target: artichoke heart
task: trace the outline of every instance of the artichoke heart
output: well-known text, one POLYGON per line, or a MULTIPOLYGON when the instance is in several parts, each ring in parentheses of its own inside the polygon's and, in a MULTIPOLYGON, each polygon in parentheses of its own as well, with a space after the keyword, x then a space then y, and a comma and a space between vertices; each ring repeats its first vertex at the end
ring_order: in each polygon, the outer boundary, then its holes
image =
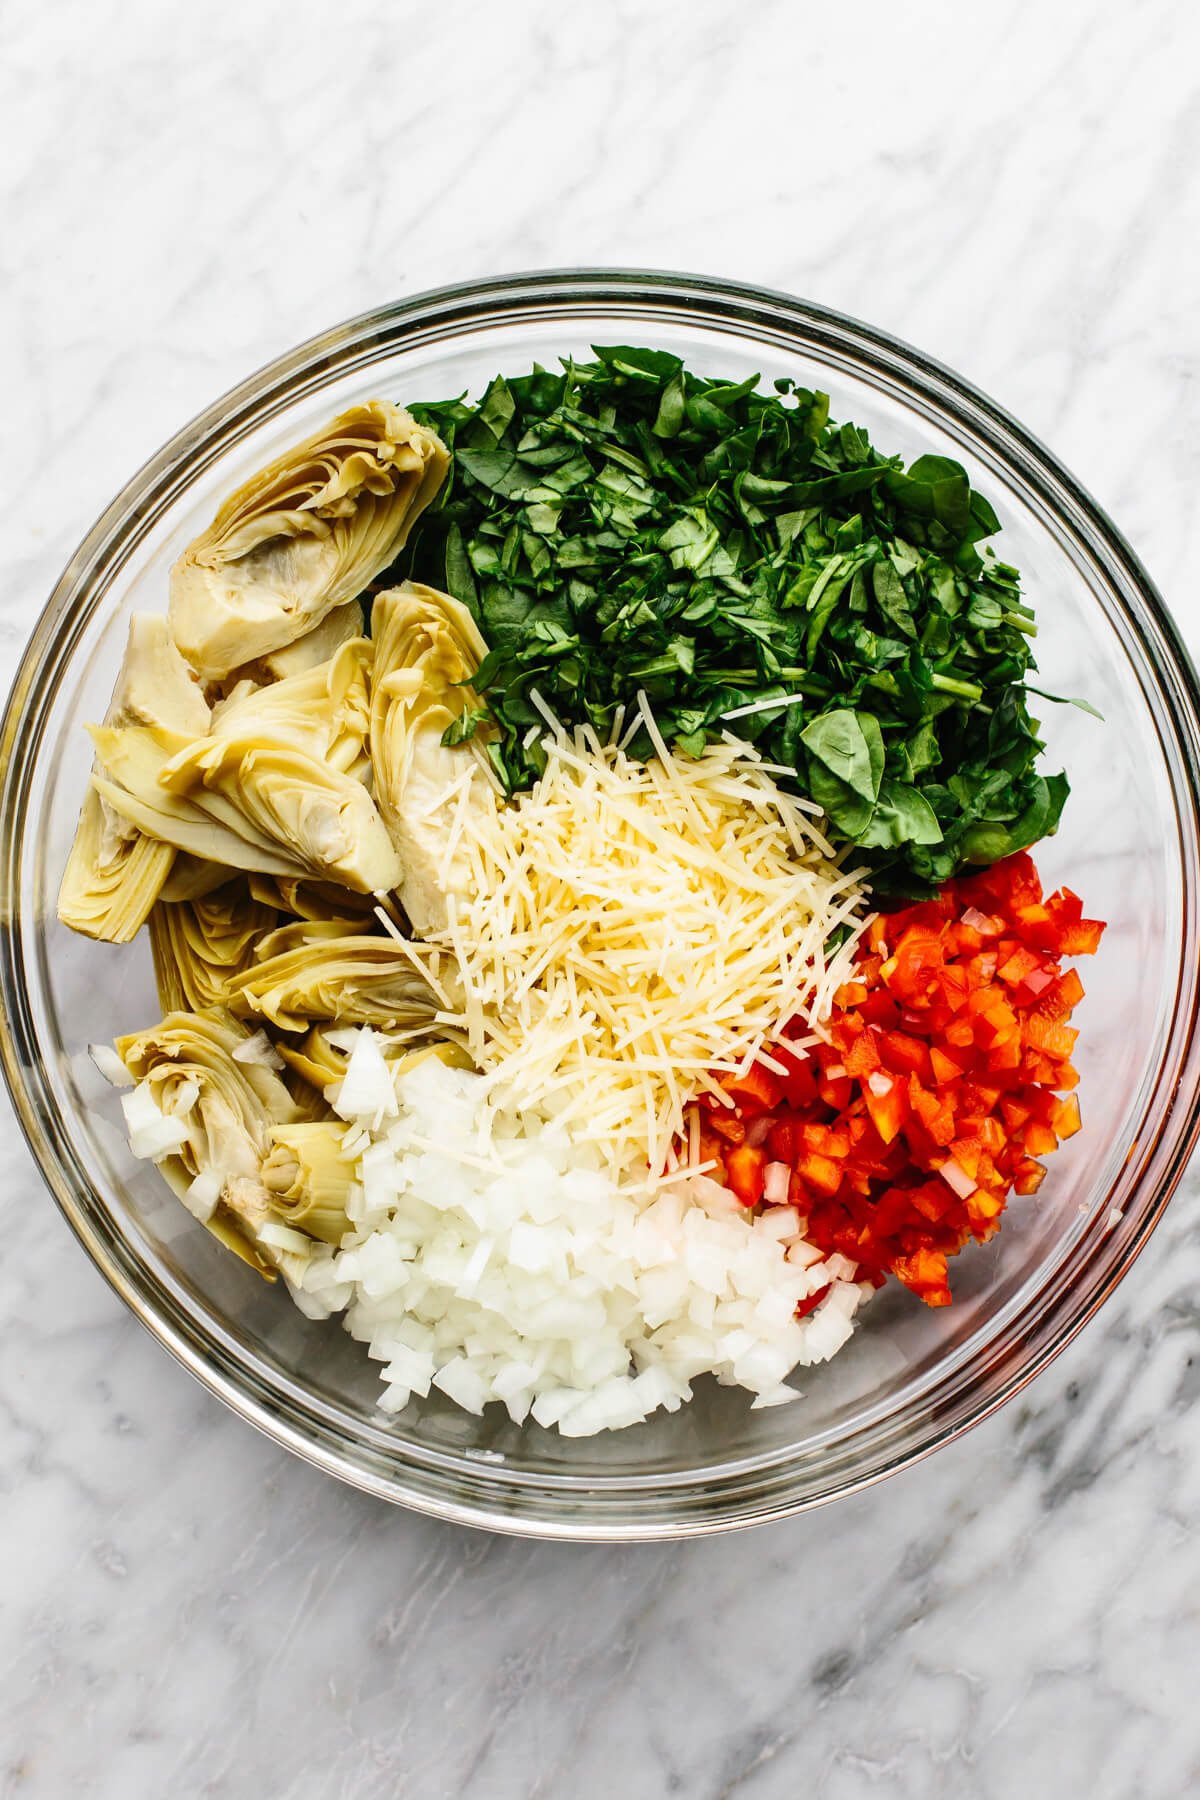
POLYGON ((332 659, 344 644, 363 636, 363 612, 357 600, 335 608, 315 626, 290 643, 232 671, 225 685, 229 689, 247 679, 260 686, 302 674, 332 659))
POLYGON ((110 780, 94 777, 94 785, 116 812, 147 833, 191 854, 236 869, 289 878, 317 877, 366 893, 391 890, 400 876, 399 860, 365 784, 287 742, 271 738, 248 725, 194 741, 152 728, 94 729, 93 739, 110 780))
MULTIPOLYGON (((137 934, 171 871, 176 851, 170 844, 150 838, 108 806, 96 788, 89 786, 60 887, 57 912, 64 924, 90 937, 113 942, 128 942, 137 934)), ((130 622, 124 660, 106 718, 108 727, 160 727, 191 735, 207 731, 210 712, 194 676, 173 645, 164 619, 151 615, 134 615, 130 622)))
POLYGON ((289 743, 340 772, 362 776, 370 771, 365 746, 370 718, 367 675, 372 658, 372 644, 360 636, 341 646, 330 660, 264 686, 242 683, 213 708, 211 733, 215 738, 258 733, 271 741, 289 743))
POLYGON ((434 498, 450 466, 448 452, 435 433, 417 424, 405 410, 377 399, 352 408, 266 466, 225 501, 210 527, 186 549, 171 571, 168 616, 175 643, 205 680, 222 680, 234 670, 280 650, 320 624, 332 610, 354 599, 398 554, 420 514, 434 498))
MULTIPOLYGON (((161 891, 160 899, 171 904, 201 899, 230 882, 231 872, 228 866, 212 862, 184 851, 176 851, 170 874, 161 891)), ((268 899, 265 904, 275 904, 268 899)), ((268 876, 262 880, 271 881, 268 876)))
POLYGON ((250 893, 254 899, 294 918, 317 921, 349 914, 357 915, 363 922, 361 929, 374 922, 376 902, 372 894, 361 895, 328 882, 253 874, 248 877, 250 893))
POLYGON ((387 936, 360 935, 343 921, 300 922, 273 932, 262 948, 270 953, 229 982, 229 1004, 238 1015, 260 1014, 282 1030, 302 1031, 314 1020, 408 1031, 431 1028, 440 1002, 406 946, 387 936))
POLYGON ((370 744, 376 797, 404 869, 397 890, 414 929, 422 936, 446 928, 448 894, 468 892, 470 873, 465 851, 453 851, 461 836, 454 826, 457 806, 495 808, 495 796, 479 739, 448 745, 442 742, 445 732, 477 708, 479 701, 469 684, 488 649, 465 605, 437 590, 409 582, 376 596, 372 616, 375 649, 371 709, 370 744))
POLYGON ((258 939, 271 932, 277 918, 273 909, 252 899, 242 877, 196 900, 170 903, 160 899, 149 916, 149 933, 158 993, 164 1011, 200 1012, 226 1003, 229 980, 252 964, 258 939))
POLYGON ((298 1046, 282 1041, 277 1046, 280 1055, 295 1075, 324 1098, 329 1088, 343 1080, 349 1063, 349 1053, 338 1049, 330 1043, 322 1030, 314 1025, 298 1046))
POLYGON ((295 1123, 299 1114, 285 1084, 274 1072, 258 1062, 238 1060, 236 1052, 249 1041, 249 1031, 228 1013, 219 1010, 202 1015, 174 1011, 149 1030, 116 1039, 115 1049, 135 1081, 147 1083, 159 1112, 179 1122, 187 1135, 178 1148, 158 1163, 173 1190, 183 1198, 200 1175, 214 1174, 220 1181, 219 1199, 206 1223, 215 1236, 270 1279, 273 1267, 291 1268, 286 1255, 261 1240, 259 1233, 274 1217, 272 1198, 262 1180, 262 1164, 271 1147, 271 1129, 295 1123))
POLYGON ((275 1209, 286 1224, 324 1242, 336 1245, 352 1226, 347 1207, 355 1181, 354 1162, 343 1157, 344 1124, 328 1119, 277 1126, 271 1132, 272 1147, 263 1164, 263 1180, 275 1209))

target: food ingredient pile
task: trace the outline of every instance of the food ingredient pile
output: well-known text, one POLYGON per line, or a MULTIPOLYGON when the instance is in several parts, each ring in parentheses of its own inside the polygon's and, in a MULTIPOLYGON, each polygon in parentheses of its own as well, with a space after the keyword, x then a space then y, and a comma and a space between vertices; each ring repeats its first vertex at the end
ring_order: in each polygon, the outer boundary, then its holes
POLYGON ((244 482, 174 566, 165 616, 135 615, 62 885, 59 917, 91 938, 126 943, 146 927, 164 1017, 92 1050, 121 1095, 132 1153, 151 1159, 200 1224, 315 1319, 337 1313, 382 1367, 384 1414, 445 1398, 574 1436, 625 1426, 688 1401, 700 1376, 748 1389, 756 1406, 796 1400, 790 1372, 840 1351, 863 1302, 890 1277, 932 1306, 950 1303, 949 1257, 995 1234, 1010 1196, 1038 1189, 1044 1155, 1079 1127, 1072 1015, 1083 986, 1064 958, 1097 950, 1102 929, 1069 891, 1044 897, 1028 848, 1056 828, 1068 784, 1041 772, 1029 677, 1036 626, 1016 573, 987 547, 999 522, 954 462, 884 456, 808 389, 697 378, 665 352, 610 346, 588 363, 495 380, 477 404, 355 406, 244 482))

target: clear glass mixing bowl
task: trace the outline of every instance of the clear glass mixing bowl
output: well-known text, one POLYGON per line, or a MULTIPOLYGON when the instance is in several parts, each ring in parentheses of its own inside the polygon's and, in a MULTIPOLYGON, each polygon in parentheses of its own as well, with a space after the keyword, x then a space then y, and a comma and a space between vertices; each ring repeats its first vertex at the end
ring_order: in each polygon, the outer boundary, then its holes
POLYGON ((1161 1214, 1197 1136, 1197 688, 1185 653, 1151 583, 1111 523, 1045 449, 960 378, 874 330, 785 296, 690 277, 567 272, 507 278, 418 297, 342 325, 274 362, 181 431, 117 497, 71 560, 32 636, 3 721, 0 958, 5 1072, 26 1134, 61 1209, 97 1265, 138 1316, 210 1390, 283 1445, 365 1490, 461 1522, 568 1539, 691 1535, 766 1520, 846 1494, 928 1453, 1012 1397, 1084 1324, 1125 1273, 1161 1214), (700 373, 793 377, 831 392, 834 416, 859 421, 888 452, 951 454, 992 500, 1038 616, 1041 680, 1052 691, 1086 696, 1105 716, 1103 725, 1068 706, 1045 706, 1050 767, 1067 766, 1076 785, 1059 834, 1038 853, 1047 886, 1066 879, 1110 925, 1079 1017, 1084 1131, 1059 1152, 1037 1200, 1014 1203, 998 1243, 959 1259, 953 1308, 931 1312, 901 1292, 884 1292, 833 1365, 804 1372, 797 1405, 755 1413, 737 1391, 702 1385, 692 1406, 626 1431, 581 1441, 464 1414, 438 1395, 389 1421, 376 1411, 377 1370, 335 1324, 313 1324, 209 1238, 125 1146, 116 1098, 91 1065, 86 1047, 158 1017, 147 944, 96 946, 57 924, 54 899, 91 762, 84 722, 104 713, 131 610, 164 608, 168 565, 245 475, 343 406, 377 394, 406 402, 480 390, 490 375, 587 351, 594 342, 648 343, 678 352, 700 373))

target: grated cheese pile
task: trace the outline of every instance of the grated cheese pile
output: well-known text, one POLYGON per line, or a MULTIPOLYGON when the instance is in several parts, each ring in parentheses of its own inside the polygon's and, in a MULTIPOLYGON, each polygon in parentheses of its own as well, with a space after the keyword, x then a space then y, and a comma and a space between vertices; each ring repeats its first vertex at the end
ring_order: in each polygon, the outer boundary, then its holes
POLYGON ((849 971, 855 938, 865 919, 864 891, 856 873, 842 868, 818 826, 819 809, 777 786, 775 771, 748 744, 728 736, 695 759, 671 753, 642 697, 634 725, 646 724, 658 755, 643 764, 583 726, 568 734, 548 712, 543 777, 508 806, 480 805, 478 786, 458 783, 429 812, 443 808, 449 925, 429 938, 431 975, 446 968, 437 952, 448 951, 459 972, 446 985, 445 1024, 461 1032, 495 1106, 548 1105, 575 1141, 601 1147, 608 1174, 629 1191, 700 1173, 686 1109, 713 1076, 743 1069, 791 1019, 819 1020, 849 971), (845 944, 827 958, 825 945, 838 927, 850 927, 845 944), (680 1162, 674 1148, 680 1141, 694 1146, 680 1162))

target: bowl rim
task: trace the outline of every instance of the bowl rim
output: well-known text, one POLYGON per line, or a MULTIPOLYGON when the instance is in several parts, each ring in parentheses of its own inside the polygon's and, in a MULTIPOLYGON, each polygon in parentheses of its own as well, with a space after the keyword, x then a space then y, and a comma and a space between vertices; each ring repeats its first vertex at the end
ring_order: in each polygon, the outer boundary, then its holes
MULTIPOLYGON (((983 1397, 964 1402, 962 1370, 921 1421, 885 1420, 874 1425, 868 1466, 799 1491, 794 1450, 729 1465, 716 1500, 696 1487, 703 1470, 665 1477, 610 1477, 581 1485, 570 1476, 532 1475, 438 1452, 381 1467, 348 1459, 296 1389, 287 1396, 290 1414, 251 1369, 163 1311, 164 1290, 119 1234, 107 1235, 70 1175, 71 1149, 61 1121, 40 1102, 38 1036, 21 981, 23 817, 47 713, 40 681, 50 663, 64 664, 136 542, 206 464, 283 407, 370 359, 370 349, 478 320, 519 316, 535 304, 551 312, 603 303, 628 316, 637 305, 699 310, 762 335, 768 324, 795 343, 849 356, 861 376, 864 353, 870 367, 987 443, 1099 562, 1151 668, 1180 768, 1171 775, 1176 814, 1200 843, 1200 684, 1176 626, 1148 573, 1105 511, 1039 440, 974 384, 891 334, 824 306, 775 290, 695 274, 601 268, 530 270, 435 288, 377 307, 315 335, 258 369, 186 424, 129 479, 87 532, 57 581, 21 656, 0 724, 0 1026, 0 1063, 23 1133, 56 1203, 92 1261, 142 1324, 210 1391, 275 1442, 363 1491, 457 1523, 531 1536, 589 1542, 698 1536, 763 1523, 861 1491, 961 1435, 1020 1392, 1086 1325, 1131 1267, 1160 1219, 1200 1136, 1200 1049, 1195 1031, 1200 998, 1195 981, 1184 1017, 1173 1029, 1175 1104, 1157 1104, 1168 1057, 1144 1111, 1157 1112, 1158 1128, 1138 1150, 1132 1189, 1145 1203, 1117 1252, 1094 1237, 1081 1273, 1101 1259, 1083 1303, 1025 1347, 1022 1359, 983 1397), (107 569, 87 608, 74 606, 76 596, 107 569), (554 1491, 549 1509, 536 1498, 537 1488, 554 1491)), ((989 1345, 992 1361, 1003 1360, 1006 1342, 989 1345)), ((1183 927, 1194 936, 1196 922, 1187 907, 1183 927)))

